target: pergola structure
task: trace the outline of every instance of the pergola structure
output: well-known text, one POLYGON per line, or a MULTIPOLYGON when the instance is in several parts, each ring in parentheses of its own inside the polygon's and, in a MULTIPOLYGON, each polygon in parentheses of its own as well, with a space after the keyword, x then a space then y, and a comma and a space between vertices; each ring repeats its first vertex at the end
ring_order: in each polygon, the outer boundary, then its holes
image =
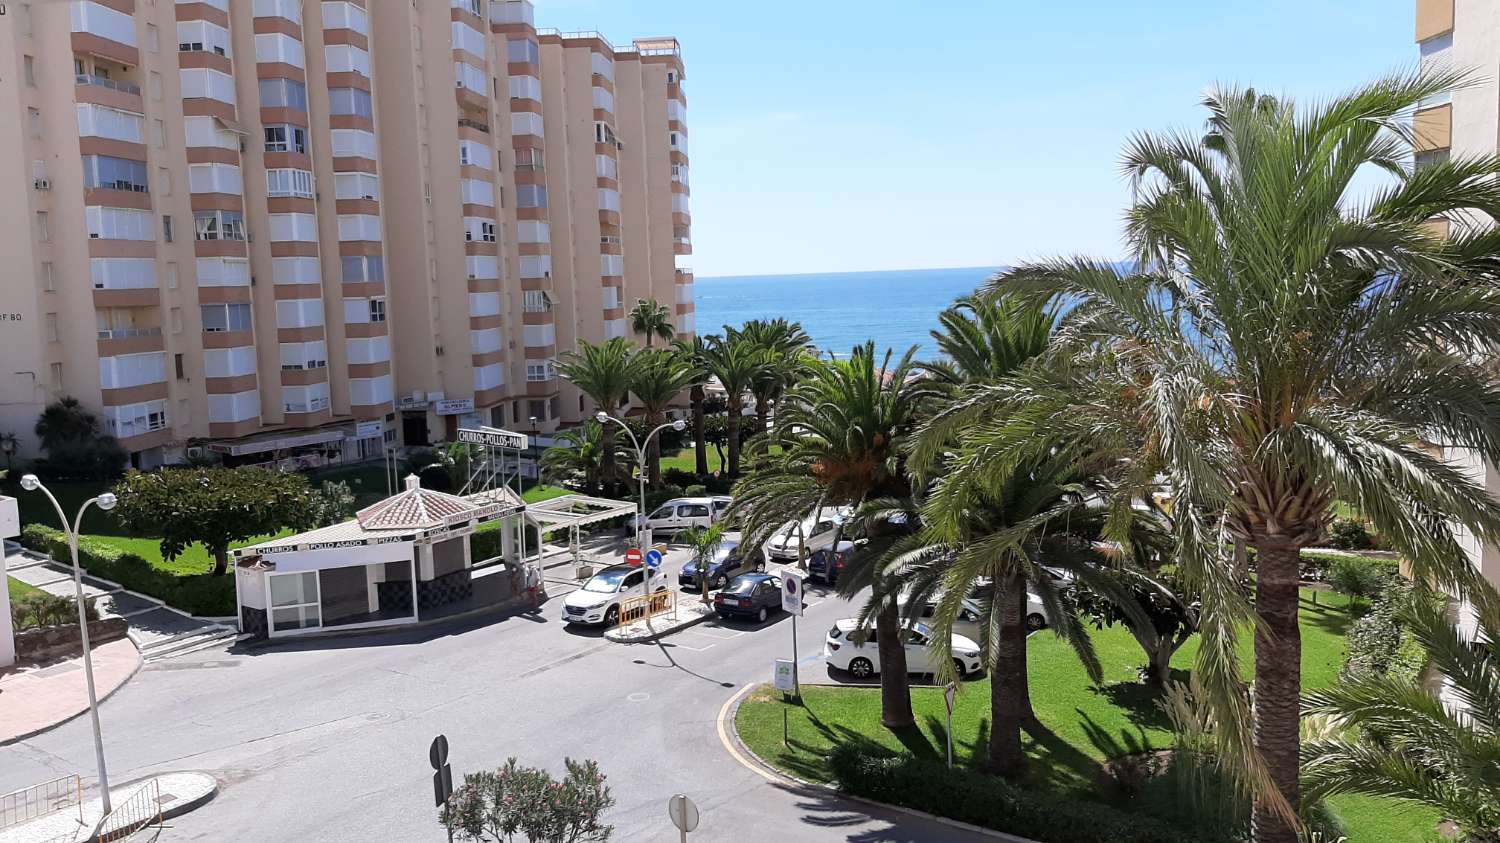
POLYGON ((566 529, 569 535, 569 546, 576 570, 583 568, 580 549, 579 528, 591 524, 635 514, 638 510, 635 503, 578 494, 570 494, 536 503, 528 504, 525 510, 527 518, 534 522, 541 533, 566 529))

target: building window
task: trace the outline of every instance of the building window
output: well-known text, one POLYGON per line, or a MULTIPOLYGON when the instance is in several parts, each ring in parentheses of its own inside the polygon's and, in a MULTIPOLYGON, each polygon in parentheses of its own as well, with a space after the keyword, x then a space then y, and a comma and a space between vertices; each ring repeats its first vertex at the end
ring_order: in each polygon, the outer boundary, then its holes
POLYGON ((50 374, 51 388, 54 390, 62 390, 63 386, 63 364, 59 362, 50 363, 50 374))
POLYGON ((262 107, 284 107, 306 112, 307 108, 306 88, 304 84, 294 80, 279 77, 259 80, 259 90, 262 107))
POLYGON ((136 192, 148 192, 147 166, 144 162, 104 155, 85 155, 82 159, 84 178, 84 187, 89 188, 102 188, 136 192))
POLYGON ((246 239, 242 213, 233 211, 199 211, 195 215, 196 240, 231 240, 242 241, 246 239))
POLYGON ((24 77, 27 85, 33 87, 37 85, 35 66, 35 61, 33 55, 24 55, 23 59, 24 77))
POLYGON ((37 211, 35 215, 36 219, 37 235, 38 242, 50 242, 50 233, 49 216, 46 211, 37 211))
POLYGON ((155 53, 159 52, 159 29, 155 24, 147 23, 147 41, 148 49, 151 53, 155 53))
POLYGON ((517 208, 548 208, 548 199, 546 185, 516 185, 517 195, 517 208))
POLYGON ((148 89, 150 97, 153 101, 161 101, 163 94, 163 79, 161 74, 156 71, 150 71, 148 78, 148 89))
POLYGON ((308 170, 279 168, 266 170, 267 188, 267 195, 271 197, 290 197, 313 198, 313 174, 308 170))
POLYGON ((339 115, 352 115, 371 119, 373 113, 370 93, 361 89, 350 87, 346 88, 329 88, 330 108, 330 114, 339 115))
POLYGON ((41 278, 44 291, 50 292, 55 291, 55 279, 54 264, 50 261, 44 261, 41 265, 41 278))
POLYGON ((60 333, 58 317, 57 313, 47 313, 45 316, 46 335, 49 342, 60 342, 61 338, 60 333))
POLYGON ((40 138, 42 135, 42 127, 40 111, 35 108, 27 108, 28 125, 30 133, 33 138, 40 138))
POLYGON ((168 168, 160 167, 156 178, 157 190, 158 195, 165 196, 170 196, 172 187, 171 182, 171 172, 168 168))
POLYGON ((538 422, 545 421, 547 417, 547 406, 545 401, 539 400, 531 400, 527 402, 530 419, 533 423, 538 422))
POLYGON ((383 261, 383 256, 343 256, 341 259, 342 281, 347 283, 378 282, 385 281, 383 261))
POLYGON ((201 315, 204 332, 251 331, 251 309, 249 303, 230 303, 228 304, 212 304, 200 306, 201 315))
POLYGON ((177 380, 186 380, 184 356, 182 353, 174 353, 174 362, 175 376, 177 380))
POLYGON ((287 124, 268 126, 264 128, 265 152, 286 152, 307 153, 306 130, 301 127, 287 124))
POLYGON ((165 125, 163 120, 159 119, 153 120, 154 141, 157 148, 164 148, 165 144, 165 125))
POLYGON ((386 321, 386 302, 384 298, 373 298, 369 300, 369 321, 373 323, 386 321))
POLYGON ((178 286, 178 264, 174 261, 166 263, 165 272, 168 289, 176 289, 178 286))
POLYGON ((162 220, 162 230, 164 242, 169 243, 174 242, 174 231, 173 218, 169 215, 163 215, 162 220))
POLYGON ((174 307, 169 310, 169 323, 172 334, 181 334, 183 327, 182 308, 174 307))

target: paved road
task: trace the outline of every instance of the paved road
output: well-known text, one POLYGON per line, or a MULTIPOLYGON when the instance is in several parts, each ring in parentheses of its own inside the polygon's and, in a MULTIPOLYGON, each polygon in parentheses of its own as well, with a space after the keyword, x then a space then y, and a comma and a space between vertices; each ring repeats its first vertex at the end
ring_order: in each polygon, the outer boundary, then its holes
MULTIPOLYGON (((522 616, 495 623, 328 639, 240 651, 208 650, 149 666, 101 707, 112 778, 120 782, 163 770, 205 770, 219 778, 223 790, 211 805, 174 820, 163 841, 286 840, 444 840, 433 811, 427 745, 439 731, 449 736, 454 774, 502 764, 507 756, 560 771, 563 756, 599 759, 618 802, 610 817, 621 841, 677 840, 666 814, 666 799, 676 791, 692 795, 702 811, 702 824, 691 840, 886 841, 893 843, 974 839, 953 828, 897 814, 877 815, 826 793, 775 785, 737 763, 720 744, 715 722, 722 704, 746 683, 768 680, 773 659, 790 654, 790 620, 783 616, 762 627, 711 622, 651 645, 618 645, 560 624, 561 588, 551 584, 552 597, 539 616, 522 616)), ((72 771, 92 775, 93 757, 87 717, 27 741, 0 749, 0 793, 72 771)), ((823 676, 817 653, 831 621, 851 611, 842 600, 810 591, 808 615, 798 623, 804 670, 823 676)), ((673 578, 685 554, 676 551, 667 560, 673 578)))

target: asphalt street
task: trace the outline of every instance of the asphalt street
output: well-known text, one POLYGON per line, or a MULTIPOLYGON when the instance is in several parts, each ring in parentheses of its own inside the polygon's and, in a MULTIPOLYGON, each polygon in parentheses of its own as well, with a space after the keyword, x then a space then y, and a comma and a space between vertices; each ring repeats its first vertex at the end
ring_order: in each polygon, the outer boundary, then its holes
MULTIPOLYGON (((447 838, 436 820, 427 751, 434 734, 447 734, 455 783, 466 772, 499 766, 510 756, 560 772, 564 756, 599 760, 618 803, 608 817, 622 841, 677 841, 666 801, 679 791, 695 799, 703 818, 691 841, 948 841, 982 839, 951 827, 842 800, 826 791, 777 785, 738 762, 722 745, 716 726, 720 707, 747 683, 770 681, 774 658, 791 656, 791 619, 779 614, 764 626, 714 620, 654 644, 621 645, 605 641, 598 630, 566 628, 559 618, 565 585, 549 581, 550 599, 538 614, 482 623, 302 641, 265 647, 208 650, 148 666, 100 708, 111 778, 117 783, 168 770, 203 770, 219 778, 222 792, 210 805, 171 821, 161 841, 271 840, 276 841, 440 841, 447 838)), ((80 717, 56 729, 0 750, 0 793, 76 771, 92 780, 94 765, 89 720, 80 717)), ((814 586, 798 634, 804 677, 826 678, 820 658, 822 638, 835 619, 854 613, 849 604, 814 586)), ((673 583, 686 553, 669 553, 667 564, 673 583)))

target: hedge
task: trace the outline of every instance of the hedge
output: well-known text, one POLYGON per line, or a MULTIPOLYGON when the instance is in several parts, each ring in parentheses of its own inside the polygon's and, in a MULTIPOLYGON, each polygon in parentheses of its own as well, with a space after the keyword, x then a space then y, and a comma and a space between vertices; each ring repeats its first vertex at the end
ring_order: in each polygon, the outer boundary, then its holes
POLYGON ((1335 553, 1313 550, 1302 550, 1301 555, 1301 575, 1306 580, 1325 580, 1334 565, 1342 563, 1346 565, 1352 560, 1356 563, 1376 569, 1383 573, 1394 576, 1399 573, 1399 562, 1393 559, 1346 553, 1335 553))
POLYGON ((881 748, 846 742, 835 747, 828 762, 840 789, 852 795, 892 804, 1047 843, 1201 843, 1202 838, 1179 830, 1153 818, 1124 812, 1105 805, 1020 789, 998 778, 962 768, 949 770, 944 763, 908 755, 892 755, 881 748))
MULTIPOLYGON (((211 573, 179 576, 153 567, 147 560, 135 554, 122 551, 107 542, 83 535, 79 541, 79 558, 81 566, 90 574, 119 583, 124 588, 157 598, 178 609, 200 616, 231 616, 236 614, 234 579, 232 575, 215 575, 211 573)), ((25 526, 21 536, 21 544, 29 549, 47 554, 64 565, 72 565, 66 536, 62 531, 38 524, 25 526)))

